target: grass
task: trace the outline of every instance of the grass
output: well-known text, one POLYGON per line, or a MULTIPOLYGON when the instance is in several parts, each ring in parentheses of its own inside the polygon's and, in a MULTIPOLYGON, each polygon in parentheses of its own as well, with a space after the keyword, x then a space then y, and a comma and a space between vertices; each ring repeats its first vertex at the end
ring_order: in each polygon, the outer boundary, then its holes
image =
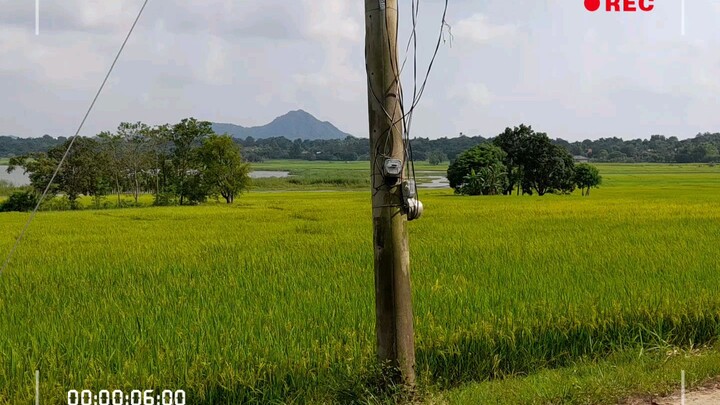
MULTIPOLYGON (((384 398, 373 386, 374 338, 373 270, 369 191, 316 193, 286 192, 250 193, 231 205, 40 213, 6 272, 0 278, 0 390, 0 404, 29 403, 33 395, 34 369, 42 369, 44 402, 62 404, 69 389, 185 389, 192 404, 307 402, 373 402, 384 398)), ((526 383, 517 400, 533 402, 532 380, 546 378, 547 399, 569 394, 579 404, 598 397, 581 387, 559 388, 575 367, 626 367, 628 378, 618 390, 602 391, 610 396, 655 389, 670 377, 634 378, 662 362, 658 348, 688 348, 714 344, 720 336, 720 284, 716 246, 720 245, 720 167, 602 165, 605 185, 590 196, 457 197, 449 190, 419 192, 427 211, 422 219, 410 224, 414 303, 419 381, 423 394, 461 403, 467 394, 482 404, 493 401, 495 386, 510 392, 526 383), (629 360, 643 351, 642 364, 629 360)), ((28 214, 0 214, 0 250, 7 253, 28 214)), ((718 370, 691 359, 703 376, 718 370)), ((603 387, 602 380, 585 379, 586 387, 603 387)), ((717 348, 710 350, 698 359, 717 359, 717 348)))
POLYGON ((6 197, 11 195, 16 189, 14 185, 9 182, 5 180, 0 180, 0 198, 6 197))
MULTIPOLYGON (((336 190, 364 190, 370 188, 370 161, 344 162, 281 160, 274 160, 261 163, 252 163, 252 170, 277 171, 285 171, 290 172, 290 178, 253 179, 253 187, 257 190, 336 190)), ((447 163, 443 165, 431 165, 426 162, 417 162, 416 167, 416 172, 432 172, 444 176, 447 169, 447 163)), ((428 177, 421 173, 417 178, 428 177)))
MULTIPOLYGON (((278 170, 289 171, 320 170, 337 172, 356 171, 369 172, 370 166, 370 161, 339 162, 327 161, 311 161, 289 160, 270 160, 265 162, 251 164, 253 170, 278 170)), ((416 170, 429 171, 446 171, 448 166, 448 162, 438 165, 430 165, 427 161, 416 162, 416 170)))
POLYGON ((690 390, 708 380, 720 375, 720 346, 701 350, 675 350, 641 353, 629 350, 615 353, 600 361, 582 361, 565 368, 540 371, 529 376, 512 379, 489 381, 469 385, 440 395, 440 402, 453 405, 480 404, 552 404, 556 403, 569 404, 617 404, 624 400, 633 399, 639 400, 645 399, 644 403, 651 403, 651 399, 665 396, 678 392, 681 385, 681 369, 686 373, 686 388, 690 390))

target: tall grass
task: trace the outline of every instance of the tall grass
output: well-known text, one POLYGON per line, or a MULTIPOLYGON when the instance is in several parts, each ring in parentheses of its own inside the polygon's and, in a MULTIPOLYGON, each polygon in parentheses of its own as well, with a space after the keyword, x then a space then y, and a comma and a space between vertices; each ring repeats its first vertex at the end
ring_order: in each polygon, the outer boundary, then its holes
POLYGON ((8 181, 0 179, 0 197, 6 197, 11 195, 16 189, 16 188, 13 184, 8 181))
MULTIPOLYGON (((373 390, 374 330, 373 271, 369 191, 314 193, 250 193, 233 204, 127 210, 40 213, 8 270, 0 280, 0 404, 29 403, 34 393, 34 369, 42 370, 44 399, 51 403, 62 403, 69 389, 185 389, 194 404, 372 400, 378 394, 373 390)), ((641 347, 646 350, 711 343, 720 336, 720 280, 716 248, 720 243, 720 168, 659 169, 654 175, 614 166, 605 171, 605 186, 591 196, 499 197, 456 197, 449 191, 421 192, 427 214, 409 227, 420 387, 448 387, 468 381, 530 373, 538 368, 563 366, 584 358, 599 358, 618 350, 641 347)), ((7 252, 26 218, 26 214, 1 214, 0 251, 7 252)))

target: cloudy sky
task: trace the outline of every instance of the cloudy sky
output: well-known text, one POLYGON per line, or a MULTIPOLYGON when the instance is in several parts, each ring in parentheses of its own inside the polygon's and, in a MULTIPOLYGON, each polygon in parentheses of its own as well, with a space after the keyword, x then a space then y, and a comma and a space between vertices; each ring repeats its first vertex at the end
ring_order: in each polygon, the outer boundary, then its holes
MULTIPOLYGON (((464 134, 494 136, 508 126, 526 123, 553 136, 573 140, 614 136, 631 139, 660 133, 686 138, 700 132, 720 130, 720 0, 686 0, 686 33, 681 33, 681 0, 657 0, 654 12, 616 14, 586 12, 582 0, 451 0, 448 18, 454 41, 443 43, 424 98, 415 115, 413 135, 434 138, 464 134)), ((155 125, 191 117, 250 126, 266 123, 289 110, 303 109, 357 136, 367 136, 367 105, 364 66, 364 2, 360 0, 152 0, 81 135, 90 135, 116 127, 120 121, 143 121, 155 125)), ((41 0, 40 36, 35 35, 33 0, 0 0, 0 133, 22 136, 71 135, 76 129, 143 0, 41 0)), ((420 66, 426 65, 440 29, 441 0, 421 0, 419 35, 420 66)), ((409 1, 401 0, 402 38, 408 38, 410 17, 409 1)))

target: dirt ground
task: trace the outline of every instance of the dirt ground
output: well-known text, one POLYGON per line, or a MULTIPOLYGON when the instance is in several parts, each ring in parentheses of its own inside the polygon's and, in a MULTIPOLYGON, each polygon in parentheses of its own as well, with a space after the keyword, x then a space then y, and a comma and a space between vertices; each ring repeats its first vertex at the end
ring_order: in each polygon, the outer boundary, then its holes
MULTIPOLYGON (((699 388, 686 392, 685 399, 685 405, 720 405, 720 377, 706 384, 699 388)), ((678 392, 669 397, 659 398, 639 398, 628 401, 626 405, 678 405, 682 403, 680 393, 678 392)))

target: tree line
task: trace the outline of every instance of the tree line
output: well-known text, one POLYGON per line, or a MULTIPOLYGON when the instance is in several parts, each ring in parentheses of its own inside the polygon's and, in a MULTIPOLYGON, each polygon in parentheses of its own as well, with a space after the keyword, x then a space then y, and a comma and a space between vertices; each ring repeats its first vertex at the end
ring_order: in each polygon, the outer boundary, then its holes
POLYGON ((535 131, 529 126, 521 125, 513 129, 508 128, 489 143, 484 143, 471 148, 461 154, 449 166, 447 175, 450 185, 458 194, 475 195, 509 195, 516 193, 544 195, 548 193, 571 193, 577 188, 582 188, 582 195, 588 195, 591 188, 600 186, 602 179, 597 169, 589 164, 576 165, 573 158, 566 149, 552 142, 547 134, 535 131))
POLYGON ((31 189, 15 196, 16 201, 31 201, 44 191, 62 159, 63 163, 48 191, 51 196, 62 194, 72 209, 78 209, 78 198, 82 195, 93 197, 97 206, 105 196, 115 195, 120 207, 122 194, 132 194, 136 205, 141 194, 153 193, 155 205, 180 205, 201 203, 211 196, 222 197, 228 203, 232 203, 236 195, 247 189, 249 185, 249 166, 243 159, 240 146, 229 137, 215 134, 209 122, 189 118, 173 125, 168 124, 152 127, 142 123, 121 123, 116 132, 103 132, 92 138, 81 137, 66 140, 44 152, 35 152, 13 157, 9 160, 8 172, 23 170, 30 179, 31 189))
MULTIPOLYGON (((561 139, 555 139, 550 142, 564 148, 572 155, 585 156, 596 162, 613 162, 628 163, 643 162, 666 163, 720 163, 720 133, 704 133, 690 139, 680 140, 676 137, 668 137, 661 135, 653 135, 648 139, 625 140, 615 137, 571 142, 561 139)), ((234 140, 242 146, 246 161, 255 162, 272 159, 286 159, 344 161, 369 160, 369 143, 367 139, 350 137, 344 139, 328 140, 290 140, 284 137, 261 139, 247 138, 234 140)), ((428 160, 437 164, 457 158, 462 151, 493 140, 479 136, 468 136, 462 135, 458 137, 433 139, 423 138, 412 139, 413 155, 416 160, 428 160)), ((0 137, 0 157, 19 156, 35 152, 46 152, 52 147, 64 144, 68 138, 53 138, 47 135, 41 138, 22 139, 11 137, 0 137)))

